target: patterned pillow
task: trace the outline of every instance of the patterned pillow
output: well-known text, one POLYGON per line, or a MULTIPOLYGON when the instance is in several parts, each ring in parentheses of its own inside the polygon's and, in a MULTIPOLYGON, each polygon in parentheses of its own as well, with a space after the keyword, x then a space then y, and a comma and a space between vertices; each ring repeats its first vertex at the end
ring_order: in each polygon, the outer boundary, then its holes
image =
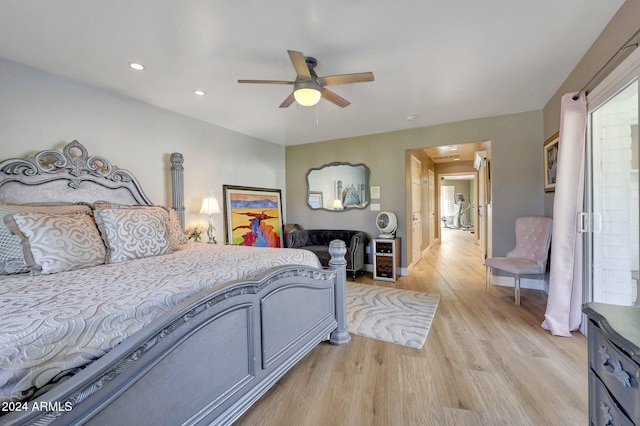
POLYGON ((188 242, 187 238, 183 229, 182 228, 177 212, 171 208, 163 207, 168 210, 169 216, 169 223, 168 228, 170 239, 171 250, 174 251, 180 249, 180 247, 188 242))
POLYGON ((124 209, 99 208, 94 210, 95 218, 107 248, 107 263, 116 263, 128 260, 166 254, 170 252, 167 225, 167 214, 161 209, 138 208, 124 209))
POLYGON ((106 201, 97 201, 92 204, 94 209, 102 208, 115 209, 158 209, 167 215, 166 220, 169 242, 171 251, 175 251, 180 249, 182 245, 186 244, 188 241, 182 228, 177 214, 175 210, 171 208, 163 206, 135 205, 131 205, 117 204, 106 201))
POLYGON ((93 218, 87 214, 59 215, 52 215, 37 213, 18 213, 13 215, 7 215, 4 220, 8 228, 21 239, 25 262, 33 272, 40 271, 44 274, 56 273, 94 266, 104 263, 105 255, 105 248, 93 218))
MULTIPOLYGON (((0 275, 30 272, 30 270, 25 264, 22 246, 19 238, 10 231, 6 226, 3 220, 0 219, 0 275)), ((0 206, 0 218, 17 213, 42 213, 54 215, 87 214, 91 214, 91 209, 85 205, 26 205, 5 204, 0 206)))

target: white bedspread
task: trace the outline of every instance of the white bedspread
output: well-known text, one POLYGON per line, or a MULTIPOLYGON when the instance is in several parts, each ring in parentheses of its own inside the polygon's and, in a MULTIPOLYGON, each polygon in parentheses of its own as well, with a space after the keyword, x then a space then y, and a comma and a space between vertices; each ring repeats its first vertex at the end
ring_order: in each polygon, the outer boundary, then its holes
POLYGON ((24 399, 62 373, 93 361, 101 356, 170 308, 199 292, 213 286, 235 280, 250 279, 275 266, 291 264, 321 267, 316 255, 306 250, 225 246, 190 243, 179 251, 167 255, 55 274, 36 276, 12 276, 0 278, 0 402, 24 399))

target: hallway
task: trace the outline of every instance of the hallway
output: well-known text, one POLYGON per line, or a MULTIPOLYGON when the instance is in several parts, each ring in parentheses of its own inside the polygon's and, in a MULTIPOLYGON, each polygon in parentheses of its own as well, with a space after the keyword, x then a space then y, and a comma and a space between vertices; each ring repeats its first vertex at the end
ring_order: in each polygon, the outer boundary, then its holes
POLYGON ((587 345, 585 336, 575 333, 573 338, 554 337, 540 327, 544 315, 546 299, 541 291, 523 289, 521 307, 513 304, 513 289, 494 286, 486 295, 484 282, 485 272, 473 234, 459 230, 445 230, 442 244, 437 244, 427 253, 408 277, 402 277, 395 283, 373 281, 370 275, 358 277, 358 282, 441 294, 440 303, 424 347, 418 350, 354 336, 350 344, 339 348, 323 343, 311 351, 238 421, 239 425, 553 425, 587 425, 587 345))

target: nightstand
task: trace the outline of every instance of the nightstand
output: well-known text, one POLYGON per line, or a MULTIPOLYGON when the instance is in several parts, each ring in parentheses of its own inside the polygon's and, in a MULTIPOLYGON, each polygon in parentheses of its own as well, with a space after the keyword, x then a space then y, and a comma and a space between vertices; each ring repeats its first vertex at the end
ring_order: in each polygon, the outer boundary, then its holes
POLYGON ((399 238, 378 238, 373 240, 373 279, 378 280, 395 282, 397 278, 397 270, 399 262, 399 238))

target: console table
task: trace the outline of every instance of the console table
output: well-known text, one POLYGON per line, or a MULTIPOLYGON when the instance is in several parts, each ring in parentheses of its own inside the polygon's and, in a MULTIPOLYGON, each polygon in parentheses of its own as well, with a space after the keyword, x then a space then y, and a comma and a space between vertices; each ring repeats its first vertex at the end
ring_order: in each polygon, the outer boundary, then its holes
POLYGON ((638 382, 640 378, 640 308, 629 306, 618 306, 591 302, 583 305, 583 312, 588 316, 589 386, 589 411, 590 425, 640 425, 640 390, 638 382))

